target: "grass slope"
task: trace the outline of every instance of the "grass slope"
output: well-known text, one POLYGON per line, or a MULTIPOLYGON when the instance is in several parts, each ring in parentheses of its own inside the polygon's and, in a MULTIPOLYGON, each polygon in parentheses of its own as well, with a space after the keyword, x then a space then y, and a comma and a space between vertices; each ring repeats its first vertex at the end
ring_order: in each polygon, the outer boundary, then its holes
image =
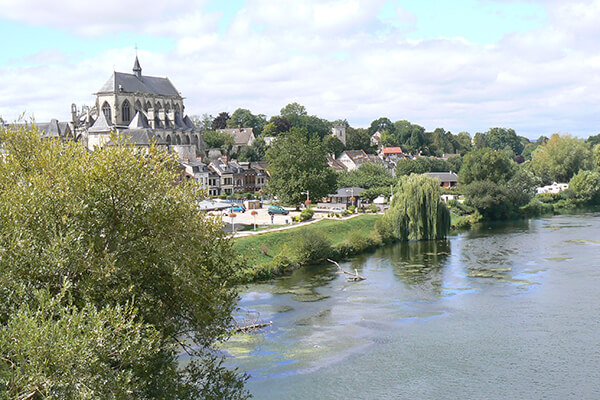
POLYGON ((237 254, 240 254, 248 267, 256 266, 268 262, 272 261, 275 256, 278 255, 285 244, 291 245, 299 234, 317 231, 324 235, 330 240, 332 245, 340 243, 347 239, 351 234, 356 235, 358 234, 366 238, 373 232, 375 223, 382 215, 376 215, 366 214, 345 220, 327 219, 308 225, 302 226, 292 229, 239 238, 235 239, 233 247, 237 254))

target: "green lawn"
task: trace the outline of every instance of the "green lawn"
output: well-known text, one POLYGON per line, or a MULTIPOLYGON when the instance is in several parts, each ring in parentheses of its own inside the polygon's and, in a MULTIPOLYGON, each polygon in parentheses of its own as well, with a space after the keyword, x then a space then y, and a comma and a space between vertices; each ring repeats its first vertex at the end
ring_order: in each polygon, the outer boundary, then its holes
POLYGON ((292 243, 295 236, 306 231, 318 231, 325 235, 331 242, 333 246, 347 239, 351 233, 358 232, 365 237, 369 236, 373 230, 375 223, 382 215, 364 214, 347 220, 327 219, 308 225, 302 226, 292 229, 239 238, 235 239, 233 247, 237 254, 241 255, 249 267, 271 261, 280 251, 286 243, 292 243))

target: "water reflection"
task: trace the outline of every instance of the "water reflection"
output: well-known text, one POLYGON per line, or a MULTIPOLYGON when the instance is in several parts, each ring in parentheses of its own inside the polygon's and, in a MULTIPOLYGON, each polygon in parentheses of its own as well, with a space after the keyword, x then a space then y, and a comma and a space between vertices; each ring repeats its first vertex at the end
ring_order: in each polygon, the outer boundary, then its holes
POLYGON ((447 260, 451 253, 450 241, 415 241, 413 242, 403 243, 380 250, 375 255, 379 257, 387 259, 393 268, 393 274, 400 281, 409 286, 419 286, 423 288, 427 287, 435 291, 439 296, 442 283, 443 275, 442 271, 447 260))

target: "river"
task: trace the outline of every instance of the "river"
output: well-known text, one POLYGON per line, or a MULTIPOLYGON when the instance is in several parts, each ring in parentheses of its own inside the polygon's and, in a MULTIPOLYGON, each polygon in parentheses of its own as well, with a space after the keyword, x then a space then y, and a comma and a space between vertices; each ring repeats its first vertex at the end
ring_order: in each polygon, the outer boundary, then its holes
POLYGON ((292 275, 267 283, 248 286, 242 293, 238 318, 253 318, 256 312, 273 325, 256 334, 235 336, 222 347, 231 356, 227 363, 251 374, 247 387, 258 399, 600 399, 600 213, 590 213, 493 224, 449 237, 447 241, 410 243, 391 246, 342 264, 344 269, 355 269, 368 280, 349 283, 331 264, 300 269, 292 275))

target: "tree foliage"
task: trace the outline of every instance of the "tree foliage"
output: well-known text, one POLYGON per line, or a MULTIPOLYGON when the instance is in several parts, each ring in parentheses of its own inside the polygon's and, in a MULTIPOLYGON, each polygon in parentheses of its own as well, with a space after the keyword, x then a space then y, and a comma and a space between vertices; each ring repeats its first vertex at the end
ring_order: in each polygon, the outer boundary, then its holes
POLYGON ((314 200, 319 199, 330 193, 335 187, 335 173, 327 165, 327 152, 318 136, 309 134, 304 130, 292 128, 286 135, 279 137, 267 151, 266 157, 269 165, 270 178, 268 186, 270 192, 278 196, 286 204, 301 204, 307 197, 300 192, 309 190, 310 198, 314 200))
POLYGON ((426 176, 413 174, 407 177, 401 177, 394 191, 394 195, 389 209, 384 216, 378 226, 379 231, 385 236, 390 235, 394 238, 401 241, 414 240, 431 240, 442 239, 446 237, 450 228, 450 213, 440 197, 439 181, 426 176))
POLYGON ((323 137, 323 145, 324 145, 326 149, 328 154, 333 154, 337 157, 344 151, 345 147, 342 141, 338 138, 334 136, 330 135, 323 137))
MULTIPOLYGON (((94 333, 60 324, 62 319, 90 316, 83 326, 92 326, 104 318, 109 331, 111 318, 132 324, 131 334, 141 335, 138 349, 146 339, 153 341, 147 351, 139 350, 137 365, 110 361, 111 368, 128 370, 140 391, 126 398, 243 398, 242 379, 221 366, 221 360, 211 352, 212 344, 227 334, 237 293, 226 284, 237 270, 231 245, 218 222, 206 216, 198 207, 197 189, 191 184, 174 184, 181 178, 175 157, 151 146, 142 152, 126 144, 114 135, 112 145, 90 152, 80 144, 41 139, 39 133, 10 128, 1 132, 0 139, 7 154, 0 163, 0 325, 15 333, 17 321, 32 324, 32 334, 46 328, 66 331, 85 344, 94 333), (35 293, 45 289, 52 297, 59 296, 66 284, 68 288, 69 307, 50 321, 39 320, 40 302, 35 293), (177 355, 185 349, 191 354, 191 362, 179 369, 177 355)), ((49 385, 57 388, 68 383, 68 377, 57 376, 49 385)), ((111 336, 117 349, 128 336, 111 336)), ((21 355, 36 350, 24 342, 21 355)), ((54 350, 64 345, 57 336, 57 343, 47 345, 54 350)), ((26 365, 9 367, 9 374, 15 373, 26 365)), ((97 379, 107 382, 114 376, 107 373, 97 379)), ((31 344, 42 339, 30 336, 31 344)), ((97 332, 96 340, 101 340, 104 333, 97 332)), ((81 394, 78 398, 97 398, 81 394)), ((45 374, 41 364, 39 374, 45 374)), ((99 373, 105 372, 99 363, 99 373)))
POLYGON ((581 139, 575 138, 569 135, 564 135, 554 134, 546 143, 541 145, 534 151, 532 160, 529 165, 532 171, 546 183, 557 182, 567 182, 581 169, 589 169, 591 166, 591 152, 589 146, 581 139))
POLYGON ((573 176, 569 183, 569 189, 573 194, 577 202, 588 205, 595 205, 600 204, 600 171, 593 171, 581 170, 573 176))
POLYGON ((350 187, 360 187, 366 189, 377 187, 387 187, 387 192, 389 195, 389 187, 396 182, 389 169, 382 164, 378 163, 362 163, 357 169, 350 171, 344 171, 339 173, 337 179, 337 188, 350 187))
POLYGON ((221 112, 217 117, 215 117, 212 123, 212 130, 224 129, 227 128, 227 122, 230 118, 230 117, 229 113, 225 112, 221 112))
POLYGON ((516 170, 516 165, 508 153, 499 151, 495 151, 489 148, 484 148, 470 152, 464 156, 461 168, 458 175, 459 183, 466 185, 476 181, 480 181, 487 180, 496 183, 504 183, 511 179, 516 170))
POLYGON ((256 115, 252 114, 250 110, 239 108, 238 107, 227 121, 227 126, 230 128, 236 128, 240 127, 245 128, 252 128, 255 136, 260 136, 266 124, 266 116, 262 114, 256 115))
POLYGON ((376 149, 371 143, 371 137, 367 129, 361 128, 354 128, 350 127, 347 128, 346 141, 346 148, 350 150, 363 150, 368 153, 373 154, 376 149))
POLYGON ((231 150, 235 142, 233 136, 229 134, 224 132, 216 131, 211 130, 204 133, 204 138, 207 148, 219 148, 227 153, 231 150))
POLYGON ((500 128, 496 127, 491 129, 485 133, 476 135, 476 147, 479 148, 488 147, 494 150, 502 151, 505 150, 511 150, 515 155, 521 154, 524 146, 520 137, 518 137, 513 129, 500 128))

